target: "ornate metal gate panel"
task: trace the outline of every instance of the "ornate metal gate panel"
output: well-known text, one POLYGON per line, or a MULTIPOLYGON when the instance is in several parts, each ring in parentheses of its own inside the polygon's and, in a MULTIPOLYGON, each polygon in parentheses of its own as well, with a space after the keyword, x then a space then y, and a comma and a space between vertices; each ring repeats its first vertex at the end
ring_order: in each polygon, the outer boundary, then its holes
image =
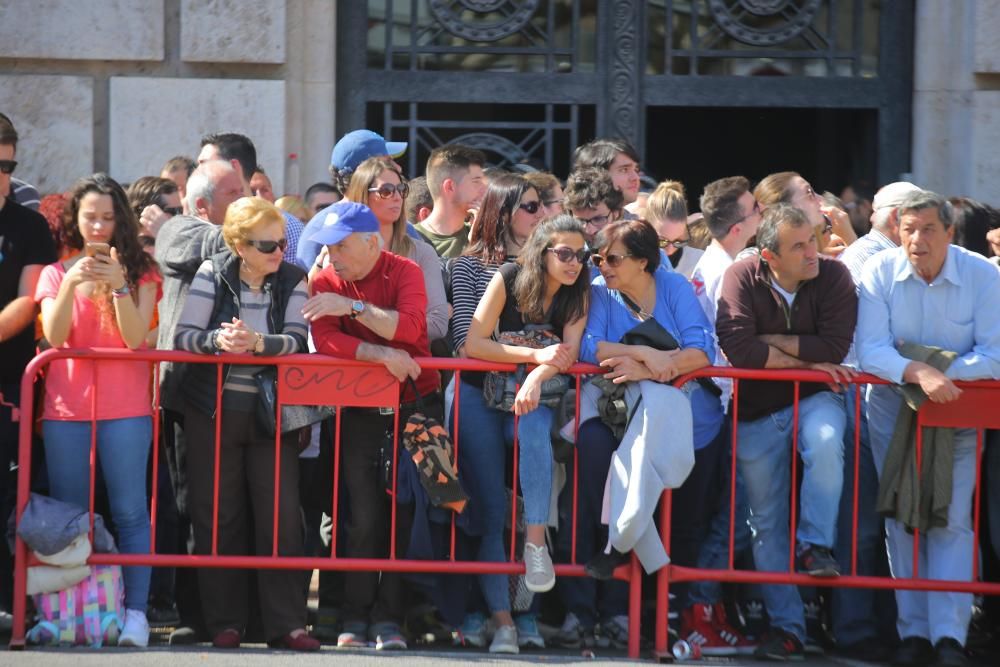
POLYGON ((408 173, 419 173, 429 147, 460 137, 487 150, 497 165, 531 159, 566 174, 573 145, 599 135, 626 137, 644 152, 646 107, 784 107, 874 110, 878 112, 878 180, 890 180, 908 170, 912 81, 913 0, 373 0, 358 2, 338 2, 337 133, 366 125, 418 147, 408 155, 408 173))

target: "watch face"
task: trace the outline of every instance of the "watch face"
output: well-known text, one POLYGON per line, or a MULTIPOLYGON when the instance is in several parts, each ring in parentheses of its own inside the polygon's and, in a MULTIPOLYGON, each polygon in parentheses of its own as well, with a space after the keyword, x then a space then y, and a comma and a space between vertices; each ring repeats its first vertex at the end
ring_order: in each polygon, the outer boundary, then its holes
POLYGON ((352 301, 351 307, 352 313, 351 312, 352 317, 356 317, 364 311, 365 307, 363 302, 359 300, 352 301))

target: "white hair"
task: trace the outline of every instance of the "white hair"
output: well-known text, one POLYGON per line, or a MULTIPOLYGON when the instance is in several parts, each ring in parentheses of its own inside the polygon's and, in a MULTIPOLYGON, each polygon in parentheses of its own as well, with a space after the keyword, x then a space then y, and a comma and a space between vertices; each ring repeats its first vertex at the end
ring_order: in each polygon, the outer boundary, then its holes
POLYGON ((235 172, 235 169, 230 162, 223 160, 212 160, 199 165, 187 180, 185 201, 187 209, 191 215, 195 215, 197 210, 197 199, 203 199, 209 204, 213 202, 215 188, 219 181, 230 172, 235 172))

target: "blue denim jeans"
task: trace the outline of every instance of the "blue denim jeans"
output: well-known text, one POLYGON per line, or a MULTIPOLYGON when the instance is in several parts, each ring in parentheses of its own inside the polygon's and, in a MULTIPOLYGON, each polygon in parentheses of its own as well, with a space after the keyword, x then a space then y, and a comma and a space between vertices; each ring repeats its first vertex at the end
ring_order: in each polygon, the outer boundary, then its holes
MULTIPOLYGON (((696 566, 700 569, 729 569, 729 549, 731 482, 733 477, 731 435, 731 420, 727 420, 723 427, 725 442, 723 459, 720 468, 720 484, 718 502, 715 512, 709 523, 708 532, 700 548, 696 566)), ((752 544, 745 484, 737 466, 736 475, 735 519, 733 523, 734 539, 734 551, 737 555, 748 550, 752 544)), ((722 601, 723 592, 721 581, 693 581, 688 590, 688 603, 714 604, 722 601)))
MULTIPOLYGON (((745 481, 750 509, 755 563, 758 570, 786 572, 795 564, 790 562, 789 514, 793 428, 793 407, 789 406, 760 419, 739 423, 737 454, 739 469, 745 481)), ((835 541, 837 520, 843 480, 843 444, 846 421, 844 396, 828 391, 824 391, 799 401, 798 452, 805 467, 799 497, 800 516, 796 534, 797 543, 832 548, 835 541)), ((797 589, 789 585, 768 585, 761 588, 772 626, 793 633, 802 641, 805 637, 805 622, 802 602, 797 589)))
MULTIPOLYGON (((843 575, 851 574, 852 554, 857 550, 857 574, 861 576, 876 576, 888 571, 885 543, 882 537, 882 520, 875 511, 878 488, 878 479, 872 453, 867 420, 867 405, 862 397, 859 423, 857 543, 852 543, 855 451, 855 397, 858 391, 858 385, 851 385, 845 396, 847 420, 844 442, 844 485, 839 511, 835 554, 843 575)), ((839 646, 846 646, 871 638, 888 638, 894 631, 894 617, 894 601, 891 592, 857 588, 833 587, 832 592, 832 631, 839 646)))
MULTIPOLYGON (((458 453, 459 473, 463 486, 471 496, 468 509, 481 537, 477 559, 484 562, 503 562, 507 560, 503 540, 504 522, 510 511, 504 494, 507 446, 513 443, 514 415, 486 407, 480 388, 461 381, 459 388, 459 426, 458 453)), ((542 406, 518 419, 519 464, 518 469, 518 487, 524 498, 525 522, 529 525, 546 524, 549 512, 553 463, 550 431, 553 417, 550 408, 542 406)), ((509 610, 508 578, 504 575, 480 575, 480 585, 489 610, 495 612, 509 610)), ((447 422, 453 424, 453 416, 447 422)))
MULTIPOLYGON (((148 554, 150 546, 150 522, 147 504, 147 467, 152 435, 152 419, 148 416, 97 421, 97 454, 105 482, 114 525, 118 535, 118 548, 125 554, 148 554)), ((85 508, 89 508, 89 458, 92 422, 43 420, 43 435, 51 497, 85 508)), ((123 567, 126 609, 146 610, 152 568, 144 566, 123 567)))

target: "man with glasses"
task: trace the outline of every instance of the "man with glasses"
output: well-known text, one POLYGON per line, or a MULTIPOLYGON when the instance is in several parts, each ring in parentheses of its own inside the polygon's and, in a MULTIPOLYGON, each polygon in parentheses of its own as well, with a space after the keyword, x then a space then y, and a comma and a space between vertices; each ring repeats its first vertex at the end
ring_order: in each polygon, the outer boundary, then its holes
POLYGON ((624 199, 622 192, 615 187, 610 175, 606 170, 594 167, 590 167, 576 170, 568 177, 564 193, 563 207, 584 226, 584 233, 588 244, 593 245, 594 238, 607 225, 620 219, 623 211, 624 199))
MULTIPOLYGON (((791 568, 816 577, 836 577, 841 572, 831 550, 835 542, 838 509, 843 483, 843 443, 847 416, 840 384, 849 382, 854 372, 840 364, 850 347, 857 317, 857 296, 847 268, 837 261, 820 256, 810 220, 797 208, 780 202, 767 209, 756 233, 760 255, 736 261, 725 273, 721 287, 716 324, 719 345, 735 367, 754 369, 813 369, 828 374, 827 384, 743 380, 740 384, 737 433, 737 460, 749 501, 755 563, 759 571, 786 572, 791 568), (800 517, 794 536, 789 535, 789 520, 793 442, 804 463, 798 498, 800 517)), ((784 585, 766 585, 761 587, 772 630, 753 654, 760 660, 803 659, 806 632, 804 608, 796 587, 784 585)))
MULTIPOLYGON (((34 296, 36 284, 43 267, 57 260, 53 239, 46 221, 42 215, 18 203, 7 195, 11 185, 11 176, 16 166, 17 132, 7 118, 0 113, 0 517, 10 515, 17 477, 18 426, 17 407, 20 403, 20 381, 25 368, 34 355, 34 323, 37 312, 34 296)), ((5 540, 0 547, 0 632, 5 625, 9 628, 11 603, 11 559, 5 540)))

